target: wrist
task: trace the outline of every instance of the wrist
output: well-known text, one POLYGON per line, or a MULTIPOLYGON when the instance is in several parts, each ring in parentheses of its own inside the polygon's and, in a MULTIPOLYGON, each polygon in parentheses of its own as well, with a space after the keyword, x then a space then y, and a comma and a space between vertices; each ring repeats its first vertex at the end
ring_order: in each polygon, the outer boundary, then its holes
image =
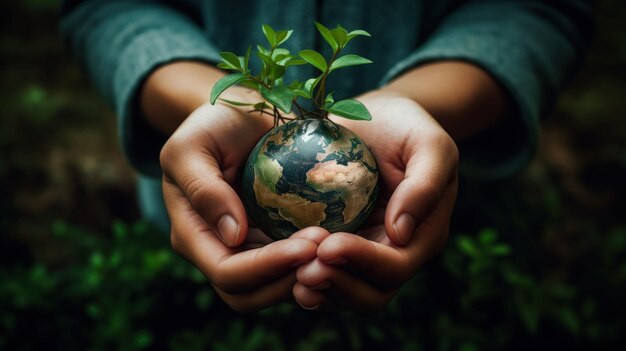
POLYGON ((205 63, 188 61, 180 61, 168 64, 158 68, 145 80, 139 95, 139 105, 143 118, 153 127, 167 135, 171 135, 176 128, 196 109, 209 99, 211 89, 214 83, 227 73, 205 63))
POLYGON ((458 61, 439 61, 422 65, 407 72, 380 89, 387 92, 400 94, 414 100, 433 116, 457 142, 472 136, 495 125, 502 120, 506 113, 509 103, 509 99, 504 88, 482 68, 470 63, 458 61))

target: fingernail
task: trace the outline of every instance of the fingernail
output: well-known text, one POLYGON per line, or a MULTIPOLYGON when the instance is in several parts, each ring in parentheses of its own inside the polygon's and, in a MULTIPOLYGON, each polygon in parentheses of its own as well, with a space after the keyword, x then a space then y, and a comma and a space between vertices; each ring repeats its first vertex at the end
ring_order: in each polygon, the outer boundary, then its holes
POLYGON ((412 235, 415 230, 415 222, 413 218, 408 213, 404 213, 398 217, 393 226, 396 233, 396 237, 399 243, 399 244, 403 245, 407 244, 410 240, 412 235))
POLYGON ((226 214, 221 216, 217 224, 217 231, 219 236, 223 243, 230 247, 234 246, 238 239, 240 226, 234 218, 230 214, 226 214))
POLYGON ((321 307, 321 303, 318 304, 314 306, 310 307, 309 307, 302 305, 296 298, 296 301, 303 309, 308 310, 317 310, 321 307))

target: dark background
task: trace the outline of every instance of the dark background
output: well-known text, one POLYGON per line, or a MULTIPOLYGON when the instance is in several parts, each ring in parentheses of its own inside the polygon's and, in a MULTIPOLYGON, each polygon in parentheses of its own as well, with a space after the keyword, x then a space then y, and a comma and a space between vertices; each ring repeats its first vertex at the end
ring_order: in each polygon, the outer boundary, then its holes
POLYGON ((473 206, 457 210, 457 224, 445 252, 426 266, 381 315, 308 313, 288 304, 250 316, 237 315, 224 306, 201 275, 169 249, 168 239, 140 220, 135 202, 133 173, 120 153, 113 113, 95 93, 58 35, 56 0, 29 0, 4 3, 0 18, 0 349, 124 349, 304 350, 335 349, 461 350, 546 348, 617 349, 626 332, 626 167, 626 7, 620 0, 597 1, 595 40, 582 68, 544 124, 541 147, 534 161, 516 178, 486 184, 466 182, 461 197, 473 206))

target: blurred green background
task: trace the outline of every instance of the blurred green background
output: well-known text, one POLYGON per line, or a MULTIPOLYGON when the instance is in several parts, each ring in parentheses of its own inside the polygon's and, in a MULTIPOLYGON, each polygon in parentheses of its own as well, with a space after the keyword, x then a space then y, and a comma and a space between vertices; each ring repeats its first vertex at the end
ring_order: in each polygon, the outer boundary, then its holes
POLYGON ((390 350, 577 349, 618 349, 626 331, 626 146, 626 6, 619 0, 597 1, 597 34, 584 65, 544 124, 541 148, 534 161, 517 177, 495 183, 464 182, 461 202, 473 205, 459 208, 448 247, 413 279, 383 313, 376 315, 310 313, 288 304, 248 316, 237 315, 224 305, 199 273, 170 250, 168 239, 140 220, 135 202, 133 173, 120 153, 113 113, 91 89, 90 84, 59 38, 57 27, 57 0, 31 0, 5 3, 0 14, 0 350, 71 349, 278 350, 390 350))

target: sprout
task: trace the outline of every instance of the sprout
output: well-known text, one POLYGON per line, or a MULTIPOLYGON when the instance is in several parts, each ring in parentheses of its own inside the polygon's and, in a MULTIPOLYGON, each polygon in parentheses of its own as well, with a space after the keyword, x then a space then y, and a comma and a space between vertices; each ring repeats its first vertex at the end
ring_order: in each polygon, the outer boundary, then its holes
POLYGON ((230 52, 220 52, 222 60, 217 67, 235 72, 224 77, 217 82, 212 89, 210 101, 213 105, 225 90, 236 84, 242 85, 257 90, 266 101, 250 104, 224 99, 219 99, 226 103, 237 106, 251 106, 252 110, 274 116, 274 127, 278 126, 279 122, 287 119, 280 113, 289 114, 295 106, 298 111, 298 118, 311 118, 326 119, 329 113, 342 117, 355 120, 371 120, 371 115, 362 103, 354 99, 334 101, 332 93, 326 93, 327 76, 336 69, 372 63, 369 59, 353 54, 339 55, 351 40, 359 36, 371 37, 365 30, 348 31, 339 25, 335 29, 330 29, 317 22, 315 24, 320 34, 332 49, 332 57, 328 60, 319 52, 308 49, 300 51, 297 55, 292 55, 287 49, 280 47, 293 35, 293 30, 275 30, 266 24, 261 27, 269 45, 269 49, 261 45, 256 46, 255 57, 260 61, 262 69, 258 74, 253 74, 249 68, 252 48, 250 46, 242 57, 230 52), (291 66, 310 64, 321 72, 319 76, 311 78, 303 82, 295 81, 287 85, 283 79, 286 72, 291 66), (306 110, 297 100, 301 98, 311 100, 315 109, 311 111, 306 110))

